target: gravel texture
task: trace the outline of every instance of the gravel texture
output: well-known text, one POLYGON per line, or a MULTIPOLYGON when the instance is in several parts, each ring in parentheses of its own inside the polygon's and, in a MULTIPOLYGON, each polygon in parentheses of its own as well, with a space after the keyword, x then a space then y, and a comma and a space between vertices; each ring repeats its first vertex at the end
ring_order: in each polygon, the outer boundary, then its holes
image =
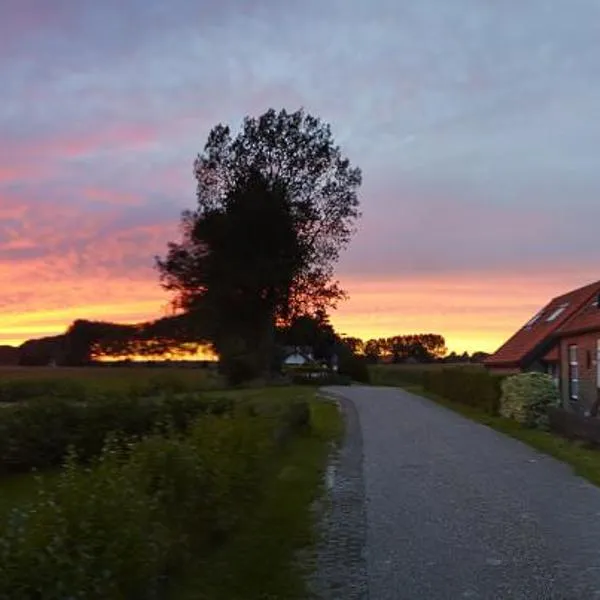
POLYGON ((317 548, 316 568, 309 583, 314 597, 320 600, 360 600, 367 598, 366 541, 366 512, 362 463, 363 455, 362 435, 357 412, 354 403, 341 397, 333 398, 337 401, 343 416, 345 425, 345 438, 339 451, 334 453, 327 470, 326 479, 327 494, 325 500, 315 507, 320 516, 321 541, 317 548))
POLYGON ((329 510, 323 512, 324 539, 318 551, 319 566, 313 582, 320 598, 347 600, 367 598, 378 600, 526 599, 587 600, 600 599, 600 489, 573 475, 569 467, 491 429, 468 420, 428 400, 397 389, 365 387, 327 388, 327 393, 338 398, 348 426, 344 447, 329 468, 329 510))

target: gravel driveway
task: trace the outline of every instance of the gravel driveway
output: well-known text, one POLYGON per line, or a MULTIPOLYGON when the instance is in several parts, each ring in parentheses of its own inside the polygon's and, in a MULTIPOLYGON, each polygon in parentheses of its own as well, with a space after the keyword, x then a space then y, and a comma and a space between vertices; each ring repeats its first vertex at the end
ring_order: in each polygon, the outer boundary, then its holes
POLYGON ((332 463, 328 479, 330 511, 323 521, 324 538, 319 551, 319 567, 312 584, 322 599, 350 600, 368 598, 373 600, 536 599, 579 600, 600 599, 600 489, 573 475, 569 467, 491 429, 468 420, 425 399, 393 388, 328 388, 325 392, 339 399, 348 426, 345 444, 339 456, 332 463))

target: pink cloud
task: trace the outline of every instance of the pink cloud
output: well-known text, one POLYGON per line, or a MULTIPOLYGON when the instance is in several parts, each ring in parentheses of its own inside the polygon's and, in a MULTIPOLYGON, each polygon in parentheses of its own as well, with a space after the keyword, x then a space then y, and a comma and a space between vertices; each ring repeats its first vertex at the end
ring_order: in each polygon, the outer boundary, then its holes
POLYGON ((100 203, 119 206, 140 206, 144 204, 144 198, 138 194, 134 194, 118 191, 120 190, 101 188, 84 188, 82 192, 83 197, 87 200, 100 203))

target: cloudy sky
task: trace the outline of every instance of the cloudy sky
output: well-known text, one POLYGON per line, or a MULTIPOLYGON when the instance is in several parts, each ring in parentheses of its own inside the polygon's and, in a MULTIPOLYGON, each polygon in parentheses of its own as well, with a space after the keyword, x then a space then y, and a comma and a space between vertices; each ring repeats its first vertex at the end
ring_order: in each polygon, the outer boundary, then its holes
POLYGON ((160 316, 169 299, 158 286, 152 260, 176 234, 179 211, 194 204, 193 160, 212 126, 222 121, 237 128, 245 114, 257 115, 269 108, 305 109, 329 122, 346 155, 363 170, 361 229, 339 265, 338 274, 351 296, 332 319, 341 332, 365 337, 422 331, 442 332, 453 350, 493 350, 552 296, 600 278, 600 157, 600 1, 594 0, 306 0, 296 3, 267 0, 0 0, 0 343, 18 343, 29 337, 58 333, 76 317, 132 321, 160 316))

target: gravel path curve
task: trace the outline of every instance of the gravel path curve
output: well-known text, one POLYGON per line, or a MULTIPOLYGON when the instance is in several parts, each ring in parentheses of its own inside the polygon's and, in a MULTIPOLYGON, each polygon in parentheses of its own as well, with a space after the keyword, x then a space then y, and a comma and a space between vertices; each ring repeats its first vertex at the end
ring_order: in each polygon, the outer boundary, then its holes
POLYGON ((417 396, 392 388, 356 387, 327 388, 326 393, 339 399, 348 428, 344 447, 329 469, 329 510, 324 518, 324 538, 317 554, 321 565, 315 576, 320 599, 425 600, 483 599, 488 600, 600 600, 600 489, 573 475, 569 467, 512 439, 417 396))

